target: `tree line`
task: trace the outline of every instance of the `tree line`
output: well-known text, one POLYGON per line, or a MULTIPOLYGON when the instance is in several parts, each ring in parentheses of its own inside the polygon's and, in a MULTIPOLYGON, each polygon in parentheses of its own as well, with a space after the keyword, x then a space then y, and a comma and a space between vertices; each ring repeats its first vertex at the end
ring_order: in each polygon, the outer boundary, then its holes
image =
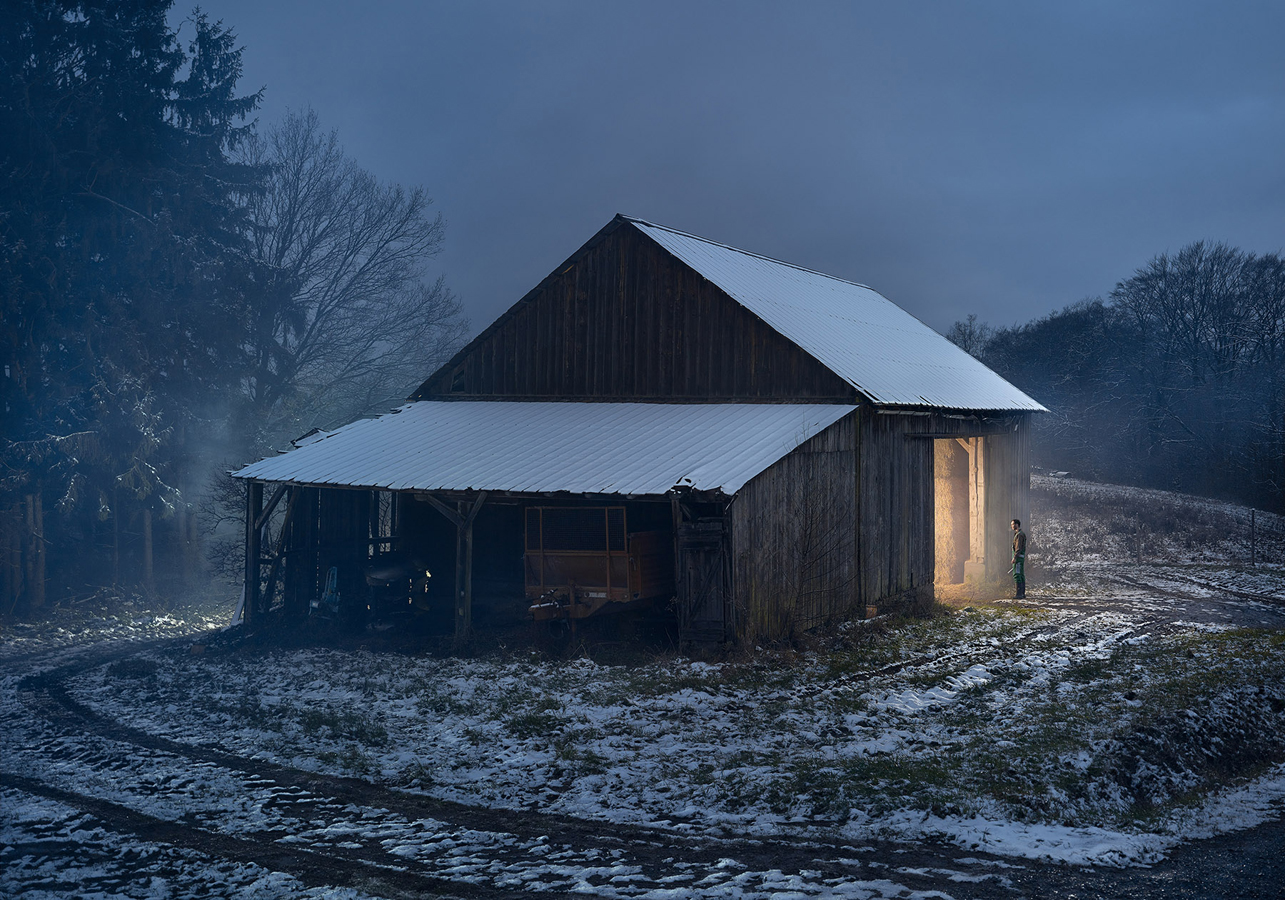
POLYGON ((201 577, 202 531, 219 521, 217 472, 269 451, 310 428, 335 424, 396 402, 457 346, 467 329, 457 300, 427 266, 442 246, 445 224, 424 190, 383 183, 357 165, 313 111, 300 111, 262 130, 253 118, 263 92, 241 93, 242 51, 232 30, 198 11, 171 27, 171 0, 22 0, 0 10, 0 395, 0 614, 111 585, 156 592, 201 577))
POLYGON ((1285 512, 1285 261, 1278 253, 1254 254, 1222 244, 1201 241, 1155 257, 1102 298, 1090 298, 1023 325, 993 329, 971 317, 955 324, 947 336, 1044 404, 1051 413, 1036 417, 1035 461, 1038 465, 1091 479, 1175 490, 1226 499, 1277 512, 1285 512))

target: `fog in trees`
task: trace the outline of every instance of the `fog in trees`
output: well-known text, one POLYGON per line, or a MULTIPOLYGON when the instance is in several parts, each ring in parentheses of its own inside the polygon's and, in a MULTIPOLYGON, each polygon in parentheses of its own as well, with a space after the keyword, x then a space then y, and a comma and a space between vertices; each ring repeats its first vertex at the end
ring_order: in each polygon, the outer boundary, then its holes
POLYGON ((1255 255, 1220 243, 1194 242, 1173 254, 1161 253, 1116 286, 1108 297, 1082 301, 1027 324, 990 330, 972 317, 956 324, 947 336, 1046 405, 1051 413, 1037 418, 1036 463, 1089 478, 1217 496, 1276 511, 1285 509, 1285 262, 1278 254, 1255 255))
POLYGON ((458 304, 441 277, 428 281, 426 263, 440 251, 446 229, 441 214, 430 214, 431 201, 423 188, 383 184, 344 153, 336 132, 324 129, 314 111, 295 113, 246 142, 243 164, 267 172, 263 187, 247 201, 249 255, 246 292, 254 297, 247 346, 247 377, 241 425, 258 450, 312 428, 342 424, 361 414, 400 401, 457 347, 466 328, 458 304))
POLYGON ((230 414, 227 465, 217 467, 203 511, 212 562, 229 577, 241 569, 243 548, 239 532, 244 486, 227 476, 226 468, 288 446, 290 440, 314 429, 339 426, 372 411, 384 411, 406 398, 422 379, 447 359, 462 342, 467 324, 442 275, 429 281, 426 264, 441 250, 446 225, 423 188, 383 184, 344 153, 337 132, 324 129, 315 111, 295 112, 247 140, 239 159, 247 166, 265 174, 259 190, 246 199, 247 256, 241 287, 249 298, 242 393, 230 414))
POLYGON ((381 184, 343 154, 337 138, 308 111, 257 131, 253 116, 262 92, 240 90, 241 50, 232 29, 197 12, 171 28, 169 0, 122 4, 91 0, 6 4, 0 12, 0 291, 3 427, 0 443, 0 552, 9 562, 0 581, 0 614, 86 594, 102 584, 147 591, 199 580, 198 500, 218 465, 239 462, 314 425, 333 423, 398 401, 463 335, 458 303, 425 266, 441 246, 445 226, 423 189, 381 184))

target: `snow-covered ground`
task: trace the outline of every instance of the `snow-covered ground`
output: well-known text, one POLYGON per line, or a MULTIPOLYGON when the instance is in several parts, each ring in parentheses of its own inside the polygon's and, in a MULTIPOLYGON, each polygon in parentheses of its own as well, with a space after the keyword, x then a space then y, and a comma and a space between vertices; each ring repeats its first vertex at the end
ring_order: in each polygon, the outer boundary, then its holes
POLYGON ((38 622, 0 621, 0 665, 12 666, 15 661, 25 657, 46 656, 58 648, 75 648, 108 643, 128 644, 216 631, 228 625, 236 603, 236 594, 230 587, 212 585, 205 590, 195 592, 191 602, 169 608, 158 608, 141 597, 104 590, 90 596, 51 608, 38 622))
MULTIPOLYGON (((366 781, 406 796, 601 823, 602 828, 642 825, 713 844, 745 838, 856 846, 872 840, 944 840, 964 852, 1102 866, 1157 862, 1180 842, 1243 828, 1280 816, 1285 783, 1285 529, 1276 517, 1258 517, 1259 565, 1249 570, 1243 509, 1174 495, 1037 477, 1031 536, 1033 578, 1027 603, 978 603, 919 621, 875 620, 841 626, 804 649, 771 649, 712 664, 667 656, 628 666, 507 653, 472 659, 316 648, 270 649, 214 640, 197 656, 185 642, 67 671, 59 683, 85 708, 179 746, 366 781)), ((591 888, 606 896, 946 896, 915 888, 916 868, 867 859, 850 870, 785 871, 728 859, 654 871, 621 854, 542 846, 535 837, 458 827, 393 811, 335 809, 318 819, 284 809, 294 802, 256 776, 156 748, 103 770, 90 750, 51 727, 28 723, 16 674, 5 679, 0 744, 4 771, 219 834, 264 834, 271 841, 356 852, 373 840, 389 855, 471 883, 559 891, 591 888), (49 747, 72 747, 51 766, 49 747)), ((28 844, 39 834, 82 830, 88 847, 112 841, 54 799, 8 790, 0 842, 28 844)), ((996 862, 958 862, 933 876, 959 887, 1004 878, 996 862)), ((263 896, 281 896, 269 871, 243 862, 227 877, 263 896)))
POLYGON ((789 833, 855 839, 941 835, 974 849, 1087 863, 1150 861, 1182 837, 1259 822, 1285 793, 1285 769, 1275 765, 1285 706, 1285 634, 1175 623, 1170 634, 1151 634, 1125 614, 977 609, 934 621, 848 629, 851 646, 784 662, 710 664, 670 659, 639 667, 503 659, 463 660, 312 649, 207 657, 157 655, 153 667, 96 668, 71 682, 75 697, 98 711, 180 742, 270 758, 294 767, 355 775, 462 803, 530 809, 721 835, 789 833))

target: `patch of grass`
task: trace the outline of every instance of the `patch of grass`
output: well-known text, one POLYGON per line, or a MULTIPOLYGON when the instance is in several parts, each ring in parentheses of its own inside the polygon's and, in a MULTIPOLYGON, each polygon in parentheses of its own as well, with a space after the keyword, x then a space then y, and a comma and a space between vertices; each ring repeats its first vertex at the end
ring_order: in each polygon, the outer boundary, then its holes
POLYGON ((462 715, 467 714, 471 711, 471 707, 453 695, 432 691, 418 694, 415 701, 416 707, 421 714, 427 715, 431 713, 442 718, 453 715, 462 715))
POLYGON ((349 745, 338 757, 339 764, 350 773, 360 776, 369 774, 374 768, 369 758, 356 745, 349 745))
POLYGON ((152 660, 132 657, 112 662, 106 669, 106 674, 111 677, 121 679, 155 679, 159 669, 158 664, 152 660))
POLYGON ((560 768, 564 773, 576 777, 606 773, 609 768, 609 760, 586 746, 589 742, 601 739, 602 733, 597 729, 569 729, 564 731, 555 738, 552 745, 560 768))
POLYGON ((354 740, 366 746, 377 747, 387 746, 389 738, 387 729, 381 724, 355 712, 345 710, 339 711, 323 708, 307 708, 297 712, 296 717, 304 733, 310 736, 319 734, 326 730, 334 738, 354 740))
POLYGON ((408 765, 402 769, 399 778, 401 784, 424 789, 430 788, 436 784, 435 769, 418 761, 408 765))
MULTIPOLYGON (((562 714, 563 706, 561 702, 551 697, 544 697, 538 699, 518 712, 510 714, 504 721, 505 726, 512 735, 520 740, 529 740, 535 738, 550 738, 565 724, 562 714)), ((502 710, 496 709, 501 713, 512 710, 512 705, 502 710)))
POLYGON ((479 746, 491 743, 491 736, 481 729, 469 726, 463 729, 461 736, 472 746, 479 746))
POLYGON ((1082 683, 1090 683, 1099 681, 1108 675, 1110 661, 1106 659, 1088 659, 1069 668, 1065 673, 1065 677, 1070 680, 1082 683))

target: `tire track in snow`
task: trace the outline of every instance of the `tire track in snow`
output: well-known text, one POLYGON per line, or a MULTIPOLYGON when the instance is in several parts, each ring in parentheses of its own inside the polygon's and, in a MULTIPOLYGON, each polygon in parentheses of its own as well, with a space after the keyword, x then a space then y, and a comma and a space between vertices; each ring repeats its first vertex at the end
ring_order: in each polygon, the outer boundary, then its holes
MULTIPOLYGON (((1275 606, 1285 606, 1285 597, 1249 591, 1231 587, 1222 583, 1194 577, 1177 572, 1170 572, 1165 575, 1166 579, 1191 585, 1214 594, 1223 594, 1234 598, 1269 604, 1275 606)), ((1132 585, 1159 593, 1163 593, 1162 589, 1156 585, 1133 577, 1116 575, 1122 580, 1132 585)), ((1201 596, 1194 599, 1206 599, 1201 596)))
POLYGON ((989 865, 959 848, 873 842, 860 845, 788 837, 758 839, 681 835, 658 828, 579 819, 524 810, 473 807, 391 789, 358 779, 311 772, 170 740, 105 717, 69 696, 63 681, 87 668, 126 658, 148 647, 137 645, 77 656, 75 663, 21 678, 17 687, 21 705, 54 728, 31 751, 60 765, 76 765, 82 779, 108 778, 118 796, 112 801, 25 775, 0 773, 0 784, 70 805, 104 821, 107 829, 293 875, 304 883, 355 887, 391 896, 419 896, 446 891, 454 897, 559 896, 597 886, 608 896, 631 896, 657 890, 679 890, 669 896, 701 896, 724 881, 750 896, 770 896, 773 879, 785 878, 800 896, 845 896, 845 885, 880 886, 852 896, 899 896, 940 886, 940 879, 930 874, 989 865), (182 805, 189 779, 163 775, 175 763, 164 756, 188 761, 190 774, 239 773, 244 792, 271 821, 250 831, 257 839, 234 836, 215 810, 164 819, 129 807, 133 799, 182 805), (526 879, 518 892, 485 886, 498 870, 509 882, 526 879), (912 867, 896 871, 897 882, 889 882, 889 857, 912 867), (361 834, 372 821, 396 820, 381 832, 361 834), (437 877, 431 872, 453 870, 458 877, 437 877), (619 870, 622 883, 611 883, 611 872, 619 870), (76 734, 101 739, 86 744, 76 734))
MULTIPOLYGON (((595 829, 585 834, 585 820, 524 810, 477 807, 386 788, 365 780, 292 768, 268 761, 243 757, 213 748, 180 743, 101 716, 68 695, 62 681, 72 673, 61 669, 26 677, 19 685, 20 699, 33 712, 64 729, 87 732, 106 739, 179 756, 195 762, 207 763, 299 790, 364 807, 390 809, 410 819, 431 818, 478 830, 506 832, 522 838, 536 838, 556 832, 561 840, 584 847, 600 848, 605 838, 595 829)), ((612 823, 608 843, 632 842, 679 849, 673 835, 658 829, 612 823)), ((113 654, 106 662, 124 656, 113 654)))
POLYGON ((534 898, 560 896, 551 893, 499 891, 390 867, 387 859, 358 849, 327 847, 323 854, 270 841, 253 840, 202 829, 174 821, 157 818, 110 801, 63 789, 33 778, 0 772, 0 785, 66 804, 92 816, 104 827, 115 832, 124 831, 144 841, 172 845, 227 860, 252 864, 291 875, 308 887, 351 887, 393 898, 450 897, 504 898, 520 896, 534 898))

